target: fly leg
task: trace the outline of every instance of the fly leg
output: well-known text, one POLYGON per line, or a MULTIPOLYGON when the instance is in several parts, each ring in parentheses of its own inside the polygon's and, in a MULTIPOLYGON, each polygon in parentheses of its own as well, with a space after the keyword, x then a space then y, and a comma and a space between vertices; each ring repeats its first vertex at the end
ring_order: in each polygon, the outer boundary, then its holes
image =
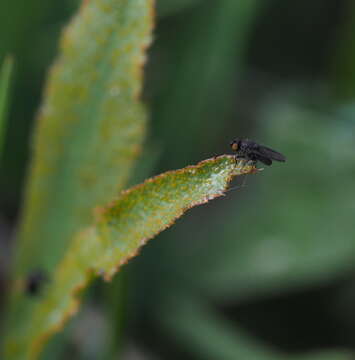
POLYGON ((241 155, 237 154, 235 154, 235 164, 237 167, 238 161, 239 160, 247 160, 246 158, 241 155))
POLYGON ((248 160, 246 164, 247 166, 251 166, 256 167, 257 161, 258 160, 248 160))

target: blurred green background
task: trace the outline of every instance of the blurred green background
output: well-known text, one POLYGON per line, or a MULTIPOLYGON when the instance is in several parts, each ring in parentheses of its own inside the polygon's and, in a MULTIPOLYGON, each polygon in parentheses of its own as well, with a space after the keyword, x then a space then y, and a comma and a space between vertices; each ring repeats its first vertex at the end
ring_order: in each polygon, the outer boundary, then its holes
MULTIPOLYGON (((244 187, 231 191, 223 198, 191 211, 172 227, 150 242, 111 284, 97 283, 88 291, 83 309, 62 334, 55 336, 43 358, 60 359, 70 356, 76 359, 228 359, 353 359, 352 351, 355 347, 355 191, 353 186, 355 178, 355 7, 352 1, 321 0, 289 2, 281 0, 160 0, 157 4, 157 23, 146 69, 144 99, 151 112, 150 130, 143 153, 130 183, 136 183, 151 175, 192 164, 200 160, 230 151, 228 144, 233 137, 248 137, 284 153, 288 159, 287 164, 276 164, 256 176, 249 176, 244 187)), ((15 60, 4 149, 0 163, 0 294, 5 292, 10 269, 11 253, 16 250, 12 240, 21 205, 21 199, 30 152, 31 129, 40 101, 45 75, 56 54, 57 42, 61 30, 78 6, 77 0, 46 2, 42 0, 27 2, 1 0, 0 5, 0 64, 9 53, 15 60)))

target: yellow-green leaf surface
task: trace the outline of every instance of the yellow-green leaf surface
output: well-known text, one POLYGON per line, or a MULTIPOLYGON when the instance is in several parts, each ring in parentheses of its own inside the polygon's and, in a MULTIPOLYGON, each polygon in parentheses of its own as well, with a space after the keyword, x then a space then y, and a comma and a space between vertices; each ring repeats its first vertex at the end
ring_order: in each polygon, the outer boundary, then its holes
POLYGON ((29 181, 20 236, 20 257, 17 264, 17 272, 28 271, 28 266, 35 266, 51 270, 61 258, 74 231, 91 222, 91 211, 94 206, 106 203, 122 188, 128 177, 133 161, 138 154, 144 136, 145 112, 138 98, 142 82, 141 75, 145 49, 150 42, 152 23, 152 1, 142 0, 92 0, 84 2, 77 15, 63 33, 60 45, 60 55, 50 72, 44 100, 40 113, 34 141, 34 158, 29 181))
POLYGON ((147 180, 142 184, 121 193, 119 197, 107 206, 96 209, 96 221, 93 225, 76 234, 64 258, 57 268, 50 282, 39 298, 31 298, 27 301, 34 303, 33 312, 23 317, 13 333, 8 334, 6 359, 35 359, 45 340, 53 333, 61 329, 66 320, 77 311, 79 305, 78 294, 87 284, 93 275, 101 275, 108 281, 119 268, 138 252, 140 248, 151 238, 169 226, 188 209, 194 206, 205 203, 216 197, 224 195, 226 189, 233 176, 247 173, 255 172, 255 168, 241 161, 236 164, 233 156, 224 155, 219 157, 203 161, 195 166, 190 166, 180 170, 171 171, 147 180))
POLYGON ((33 152, 21 221, 16 246, 13 286, 10 297, 6 332, 14 332, 33 311, 34 303, 26 298, 21 285, 32 270, 42 269, 52 277, 52 273, 62 259, 75 233, 93 223, 93 207, 105 204, 116 196, 126 183, 144 138, 146 118, 146 112, 139 98, 142 85, 142 69, 145 59, 145 51, 151 40, 153 4, 152 0, 84 0, 77 14, 63 32, 60 42, 58 58, 50 71, 34 135, 33 152))

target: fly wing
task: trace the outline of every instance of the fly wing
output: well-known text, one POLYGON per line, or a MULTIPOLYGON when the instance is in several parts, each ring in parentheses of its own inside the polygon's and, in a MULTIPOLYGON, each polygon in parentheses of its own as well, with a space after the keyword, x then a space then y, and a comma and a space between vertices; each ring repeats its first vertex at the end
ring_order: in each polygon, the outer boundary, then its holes
POLYGON ((258 160, 260 161, 266 165, 270 166, 271 164, 272 166, 272 160, 268 157, 263 156, 259 154, 258 154, 256 155, 255 155, 257 159, 258 160))
POLYGON ((254 152, 260 156, 270 159, 282 162, 284 162, 286 161, 286 157, 280 153, 267 147, 260 145, 259 145, 257 149, 254 150, 254 152))

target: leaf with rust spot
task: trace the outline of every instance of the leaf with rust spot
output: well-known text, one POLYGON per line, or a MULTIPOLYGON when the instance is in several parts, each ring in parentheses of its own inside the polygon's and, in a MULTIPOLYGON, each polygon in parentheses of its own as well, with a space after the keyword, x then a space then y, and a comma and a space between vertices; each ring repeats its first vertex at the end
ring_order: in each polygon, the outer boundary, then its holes
MULTIPOLYGON (((13 282, 7 314, 6 333, 20 337, 32 336, 32 328, 27 328, 28 333, 22 333, 37 303, 25 295, 23 283, 33 269, 43 270, 49 278, 66 255, 75 233, 93 223, 93 208, 105 204, 116 196, 125 186, 143 143, 145 133, 147 113, 139 97, 142 86, 142 67, 145 61, 146 49, 151 41, 153 21, 153 0, 92 0, 83 3, 75 17, 65 29, 61 38, 58 58, 50 71, 35 131, 33 147, 34 151, 16 245, 13 274, 13 282)), ((28 351, 15 346, 6 359, 22 358, 16 354, 28 351)))
POLYGON ((64 258, 57 268, 51 282, 43 294, 43 298, 35 304, 33 311, 23 318, 15 333, 9 334, 7 345, 8 355, 7 359, 36 358, 47 338, 55 332, 60 330, 68 318, 77 312, 79 305, 79 291, 86 287, 93 275, 101 275, 107 280, 111 279, 121 266, 138 253, 139 249, 150 239, 168 227, 187 210, 217 197, 224 195, 229 183, 234 176, 256 172, 255 168, 240 160, 236 165, 234 156, 225 155, 203 161, 196 165, 173 171, 168 172, 147 180, 143 183, 121 193, 119 197, 107 206, 98 210, 95 223, 75 236, 64 258), (15 357, 11 355, 15 348, 18 352, 15 357))

